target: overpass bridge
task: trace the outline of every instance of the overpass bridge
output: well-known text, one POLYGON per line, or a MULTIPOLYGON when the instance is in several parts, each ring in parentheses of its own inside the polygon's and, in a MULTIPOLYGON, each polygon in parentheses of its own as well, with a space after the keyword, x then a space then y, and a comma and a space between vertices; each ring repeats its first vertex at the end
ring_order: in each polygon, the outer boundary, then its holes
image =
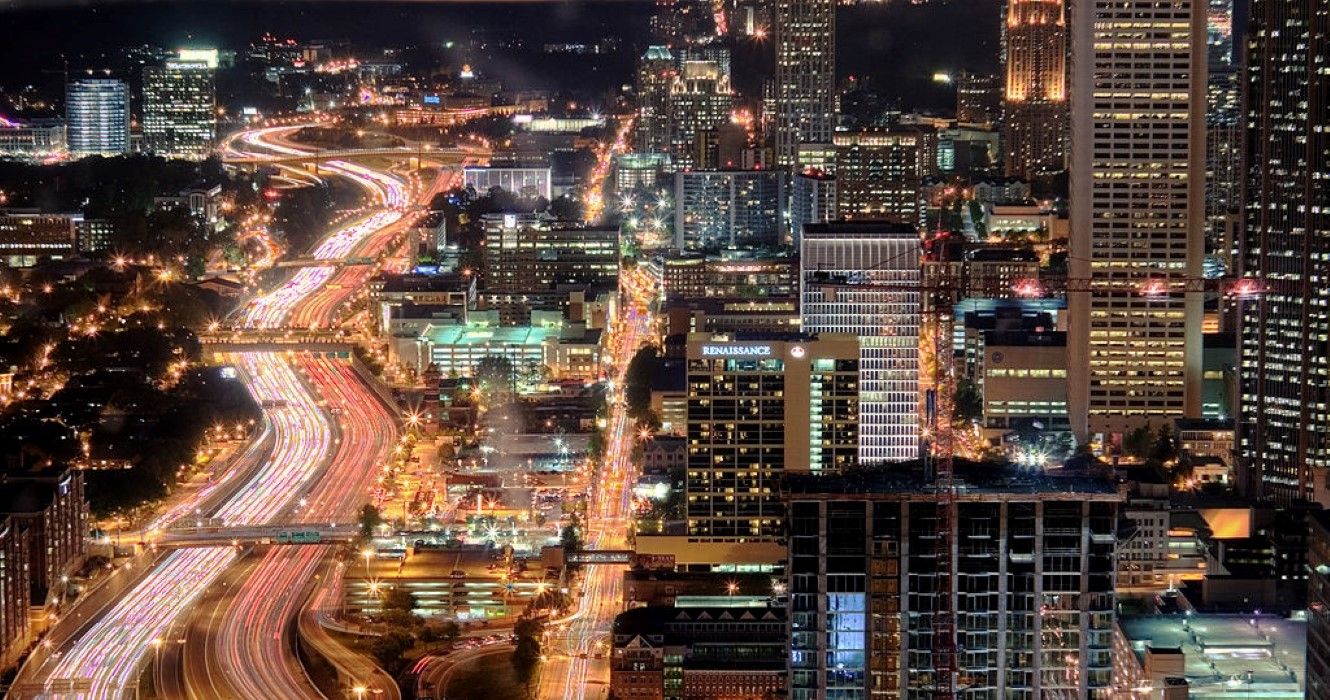
POLYGON ((267 545, 313 545, 350 542, 359 534, 360 529, 358 524, 292 524, 230 527, 223 526, 179 527, 162 531, 150 540, 152 544, 162 547, 235 546, 260 544, 267 545))
POLYGON ((635 552, 631 550, 580 550, 567 554, 566 561, 571 564, 588 565, 628 565, 634 563, 635 552))
POLYGON ((475 156, 475 149, 456 147, 436 147, 425 145, 418 147, 407 146, 359 149, 319 149, 297 154, 275 154, 267 155, 230 153, 223 155, 222 162, 228 165, 296 165, 304 163, 316 164, 332 160, 349 160, 371 157, 393 157, 407 159, 414 158, 421 159, 429 157, 459 162, 466 158, 475 156))
POLYGON ((329 259, 303 257, 278 261, 273 267, 280 268, 323 267, 342 267, 375 264, 376 260, 371 257, 355 257, 336 259, 329 259))

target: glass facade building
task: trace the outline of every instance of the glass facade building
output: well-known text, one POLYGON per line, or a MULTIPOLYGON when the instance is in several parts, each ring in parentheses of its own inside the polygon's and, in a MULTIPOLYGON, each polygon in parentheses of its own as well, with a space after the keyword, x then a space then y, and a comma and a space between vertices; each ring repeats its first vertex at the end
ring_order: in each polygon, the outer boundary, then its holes
POLYGON ((127 153, 130 147, 129 131, 130 115, 129 87, 122 80, 101 78, 97 79, 87 78, 74 81, 68 84, 66 94, 66 117, 67 141, 70 154, 74 157, 97 155, 111 156, 127 153))
POLYGON ((146 148, 156 154, 169 158, 202 159, 209 154, 216 137, 215 61, 199 60, 171 60, 160 66, 151 66, 144 69, 143 84, 143 134, 146 148))

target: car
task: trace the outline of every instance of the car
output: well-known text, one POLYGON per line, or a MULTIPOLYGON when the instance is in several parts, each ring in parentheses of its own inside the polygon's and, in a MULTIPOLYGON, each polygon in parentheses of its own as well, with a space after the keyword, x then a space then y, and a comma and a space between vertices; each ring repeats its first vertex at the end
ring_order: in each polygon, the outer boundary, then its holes
POLYGON ((461 570, 453 570, 450 574, 450 578, 455 579, 461 579, 466 578, 467 575, 465 571, 461 570))

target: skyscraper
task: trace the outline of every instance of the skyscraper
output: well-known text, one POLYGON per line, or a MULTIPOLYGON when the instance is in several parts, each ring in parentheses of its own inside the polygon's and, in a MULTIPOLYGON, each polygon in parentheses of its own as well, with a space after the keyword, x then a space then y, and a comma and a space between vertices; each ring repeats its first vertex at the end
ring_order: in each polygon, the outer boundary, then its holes
POLYGON ((639 60, 635 77, 635 87, 638 114, 635 126, 634 150, 639 153, 663 153, 669 151, 670 139, 670 95, 677 73, 673 56, 666 46, 650 46, 639 60))
POLYGON ((144 69, 143 95, 144 99, 143 131, 146 148, 159 155, 176 158, 200 159, 208 155, 216 134, 215 70, 217 63, 216 51, 182 51, 179 58, 167 61, 161 66, 149 66, 144 69))
POLYGON ((1205 8, 1200 0, 1161 3, 1154 0, 1116 0, 1111 3, 1092 3, 1073 13, 1073 35, 1070 275, 1089 280, 1088 291, 1069 295, 1069 411, 1074 431, 1083 442, 1093 432, 1111 438, 1149 422, 1201 416, 1202 308, 1200 292, 1187 281, 1201 277, 1203 248, 1204 141, 1205 119, 1205 8))
POLYGON ((1004 145, 1007 175, 1029 179, 1038 174, 1055 172, 1065 168, 1065 147, 1068 108, 1066 84, 1067 30, 1063 0, 1009 0, 1005 15, 1005 86, 1003 104, 1004 145))
POLYGON ((805 336, 786 334, 717 335, 693 333, 687 343, 687 435, 686 510, 688 534, 692 537, 738 541, 773 541, 785 532, 780 482, 787 474, 839 473, 857 465, 859 351, 854 337, 846 335, 805 336))
POLYGON ((676 167, 682 169, 715 167, 716 157, 716 130, 731 119, 733 99, 728 78, 723 75, 718 64, 711 61, 690 61, 684 63, 670 93, 670 151, 676 167))
POLYGON ((916 130, 894 131, 881 129, 859 131, 839 131, 834 133, 837 213, 844 219, 882 219, 916 225, 921 223, 921 185, 926 158, 921 144, 926 135, 916 130))
POLYGON ((835 0, 775 0, 775 35, 776 63, 774 84, 775 130, 775 153, 777 165, 784 168, 793 168, 797 163, 799 144, 830 144, 836 120, 835 71, 835 0))
POLYGON ((1207 27, 1207 66, 1208 74, 1206 124, 1206 145, 1205 232, 1207 253, 1222 261, 1227 269, 1233 269, 1232 256, 1236 243, 1233 230, 1239 217, 1242 149, 1241 126, 1240 71, 1234 59, 1233 30, 1233 0, 1208 0, 1207 27))
POLYGON ((1330 332, 1330 189, 1330 109, 1326 99, 1330 81, 1325 66, 1330 54, 1330 20, 1324 0, 1254 0, 1251 5, 1247 81, 1247 140, 1248 184, 1241 255, 1241 273, 1260 278, 1266 289, 1263 299, 1242 304, 1240 421, 1239 456, 1246 473, 1245 485, 1256 494, 1283 502, 1312 497, 1314 471, 1330 467, 1330 332))
POLYGON ((805 225, 801 238, 801 325, 806 332, 850 333, 860 337, 860 406, 859 461, 866 464, 917 459, 920 455, 919 414, 921 242, 915 226, 882 221, 856 221, 805 225))
POLYGON ((808 224, 821 223, 833 220, 837 216, 836 193, 837 182, 834 176, 814 170, 796 173, 792 183, 790 214, 791 239, 796 250, 800 245, 803 227, 808 224))
POLYGON ((73 81, 67 85, 66 104, 67 139, 70 153, 75 157, 94 155, 116 155, 129 152, 129 123, 130 111, 128 86, 118 79, 96 78, 86 78, 73 81))

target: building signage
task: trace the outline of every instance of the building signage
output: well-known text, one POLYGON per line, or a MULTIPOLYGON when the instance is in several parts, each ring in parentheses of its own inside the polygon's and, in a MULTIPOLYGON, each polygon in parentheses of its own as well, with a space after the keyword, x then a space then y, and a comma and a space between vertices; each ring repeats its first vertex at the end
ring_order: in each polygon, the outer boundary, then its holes
POLYGON ((772 355, 771 345, 702 345, 701 350, 702 357, 768 357, 772 355))

